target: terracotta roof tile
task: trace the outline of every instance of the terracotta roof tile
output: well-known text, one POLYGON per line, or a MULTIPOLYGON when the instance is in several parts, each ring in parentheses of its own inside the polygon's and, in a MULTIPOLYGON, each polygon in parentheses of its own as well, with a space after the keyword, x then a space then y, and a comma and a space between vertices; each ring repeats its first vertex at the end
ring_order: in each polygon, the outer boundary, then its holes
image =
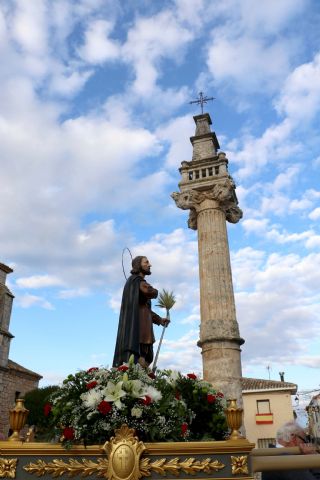
POLYGON ((273 380, 260 379, 252 378, 242 377, 241 381, 242 385, 242 391, 272 390, 276 390, 280 389, 285 390, 290 390, 292 394, 295 394, 297 390, 297 385, 293 383, 273 380))

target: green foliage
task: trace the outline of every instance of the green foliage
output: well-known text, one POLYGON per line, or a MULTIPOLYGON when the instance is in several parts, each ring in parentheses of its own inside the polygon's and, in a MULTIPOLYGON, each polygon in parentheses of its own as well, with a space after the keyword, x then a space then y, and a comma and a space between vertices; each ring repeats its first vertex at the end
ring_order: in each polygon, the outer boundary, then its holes
POLYGON ((192 409, 194 413, 194 417, 191 423, 190 428, 193 440, 201 440, 210 439, 220 440, 224 439, 228 429, 221 401, 223 397, 223 393, 213 391, 211 384, 202 380, 197 380, 197 378, 193 378, 193 374, 188 374, 191 376, 180 376, 179 380, 177 384, 177 389, 188 405, 192 405, 192 409))
POLYGON ((158 297, 158 302, 156 306, 160 307, 161 308, 165 308, 167 313, 167 316, 169 316, 169 310, 174 306, 175 302, 176 302, 175 297, 172 291, 170 292, 164 289, 160 293, 158 297))
POLYGON ((35 426, 35 441, 46 441, 53 437, 52 429, 50 422, 50 416, 48 411, 49 401, 50 396, 56 391, 58 390, 59 386, 47 386, 27 392, 24 397, 25 401, 25 406, 29 411, 27 422, 29 426, 35 426), (47 414, 49 415, 45 415, 45 409, 47 414))
POLYGON ((45 404, 49 401, 49 397, 60 387, 56 386, 47 386, 27 392, 24 397, 25 401, 24 405, 29 411, 29 413, 27 421, 30 426, 33 425, 39 428, 45 428, 48 426, 48 422, 47 418, 44 414, 44 408, 45 404))

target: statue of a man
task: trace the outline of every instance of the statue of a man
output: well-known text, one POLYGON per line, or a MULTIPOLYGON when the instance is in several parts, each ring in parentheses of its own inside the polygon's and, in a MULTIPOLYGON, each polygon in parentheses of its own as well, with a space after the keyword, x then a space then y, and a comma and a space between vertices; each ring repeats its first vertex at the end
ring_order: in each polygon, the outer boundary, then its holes
POLYGON ((169 322, 166 318, 162 318, 151 310, 151 299, 156 299, 159 292, 146 282, 145 277, 151 274, 151 265, 146 256, 137 256, 132 261, 132 266, 131 275, 126 282, 123 292, 121 308, 113 364, 114 368, 127 362, 133 353, 135 363, 140 363, 143 367, 147 367, 153 362, 153 344, 155 341, 153 330, 153 323, 164 326, 169 322))

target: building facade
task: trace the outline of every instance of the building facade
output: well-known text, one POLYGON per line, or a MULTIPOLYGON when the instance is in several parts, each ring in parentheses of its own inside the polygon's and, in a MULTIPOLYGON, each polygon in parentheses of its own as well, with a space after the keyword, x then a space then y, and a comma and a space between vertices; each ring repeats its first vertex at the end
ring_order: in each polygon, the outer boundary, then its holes
POLYGON ((0 433, 2 437, 7 437, 9 430, 9 411, 15 404, 15 400, 30 391, 38 387, 39 381, 42 377, 38 374, 10 360, 9 357, 10 344, 13 336, 9 331, 10 321, 13 301, 14 297, 6 284, 6 276, 14 271, 9 267, 0 262, 0 433))
POLYGON ((246 437, 250 442, 254 442, 257 448, 267 448, 270 444, 275 445, 276 441, 276 433, 280 426, 289 421, 294 420, 294 415, 291 396, 296 394, 297 390, 297 385, 289 382, 281 381, 248 378, 242 377, 242 390, 244 413, 244 424, 246 433, 246 437))

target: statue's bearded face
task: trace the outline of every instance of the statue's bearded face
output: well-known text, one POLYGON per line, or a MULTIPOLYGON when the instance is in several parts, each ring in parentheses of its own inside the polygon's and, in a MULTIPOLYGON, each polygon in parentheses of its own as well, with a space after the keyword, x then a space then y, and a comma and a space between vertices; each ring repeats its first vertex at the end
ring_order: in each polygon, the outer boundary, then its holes
POLYGON ((151 273, 151 266, 152 266, 149 261, 147 257, 143 257, 141 261, 140 269, 143 274, 146 275, 150 275, 151 273))

